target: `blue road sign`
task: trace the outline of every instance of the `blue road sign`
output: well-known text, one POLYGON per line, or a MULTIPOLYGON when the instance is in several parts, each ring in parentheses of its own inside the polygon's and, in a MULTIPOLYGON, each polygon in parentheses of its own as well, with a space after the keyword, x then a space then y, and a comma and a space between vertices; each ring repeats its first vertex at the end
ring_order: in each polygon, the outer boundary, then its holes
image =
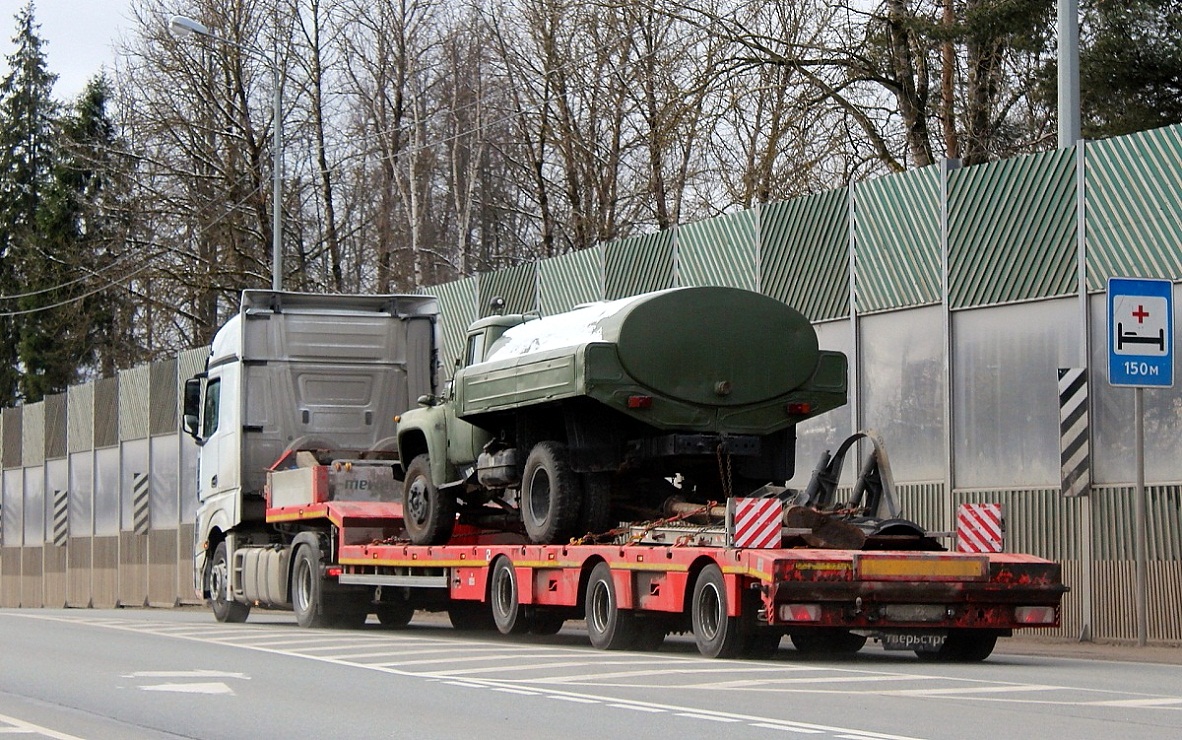
POLYGON ((1110 384, 1116 386, 1147 387, 1172 387, 1174 382, 1173 343, 1173 286, 1170 280, 1114 278, 1108 280, 1108 371, 1110 384))

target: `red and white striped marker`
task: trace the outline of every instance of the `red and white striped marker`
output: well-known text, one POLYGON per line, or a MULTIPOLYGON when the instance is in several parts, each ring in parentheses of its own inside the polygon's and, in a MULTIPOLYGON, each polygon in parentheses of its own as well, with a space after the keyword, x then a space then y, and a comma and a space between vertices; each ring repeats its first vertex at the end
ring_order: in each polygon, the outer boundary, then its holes
POLYGON ((998 503, 961 504, 957 511, 957 551, 962 552, 981 553, 1002 552, 1004 548, 1005 524, 1002 505, 998 503))
POLYGON ((783 503, 777 499, 765 498, 733 498, 733 547, 764 549, 779 547, 781 543, 781 530, 783 515, 783 503))

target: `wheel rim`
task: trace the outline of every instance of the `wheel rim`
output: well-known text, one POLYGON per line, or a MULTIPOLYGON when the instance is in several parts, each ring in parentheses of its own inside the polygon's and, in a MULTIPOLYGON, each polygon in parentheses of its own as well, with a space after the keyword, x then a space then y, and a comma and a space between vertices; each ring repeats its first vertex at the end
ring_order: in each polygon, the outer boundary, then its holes
POLYGON ((716 585, 708 582, 704 587, 700 595, 698 607, 699 625, 702 636, 708 640, 713 640, 718 633, 722 617, 721 612, 722 601, 716 585))
POLYGON ((405 505, 411 520, 416 523, 421 524, 426 521, 429 503, 428 502, 427 486, 425 481, 422 477, 418 477, 412 483, 408 490, 405 505))
POLYGON ((311 571, 306 561, 302 560, 299 564, 297 571, 295 601, 296 608, 300 611, 307 611, 311 600, 310 594, 312 587, 311 571))
POLYGON ((213 565, 211 572, 211 591, 212 597, 215 602, 225 602, 227 598, 228 568, 225 558, 218 558, 213 565))
POLYGON ((611 595, 605 582, 597 581, 592 591, 591 606, 589 619, 595 632, 602 634, 606 632, 609 621, 609 617, 611 609, 611 595))
POLYGON ((506 619, 510 616, 515 598, 515 589, 513 581, 507 568, 499 569, 494 586, 494 605, 499 618, 506 619))
POLYGON ((545 521, 549 515, 551 494, 551 488, 549 476, 544 469, 539 468, 530 479, 527 505, 532 520, 540 523, 545 521))

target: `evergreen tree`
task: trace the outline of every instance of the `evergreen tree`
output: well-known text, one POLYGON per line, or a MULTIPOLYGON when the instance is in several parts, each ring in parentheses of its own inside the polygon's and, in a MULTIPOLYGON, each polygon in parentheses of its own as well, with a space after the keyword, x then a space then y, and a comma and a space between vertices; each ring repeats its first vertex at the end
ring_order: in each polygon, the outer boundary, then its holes
POLYGON ((1121 135, 1182 122, 1182 2, 1175 0, 1091 0, 1083 5, 1083 25, 1081 31, 1080 78, 1083 134, 1086 139, 1121 135))
POLYGON ((0 405, 11 405, 20 400, 37 400, 27 396, 28 385, 20 382, 26 359, 18 353, 24 343, 26 319, 30 303, 45 300, 30 279, 39 277, 28 269, 46 260, 37 243, 37 216, 41 199, 51 180, 53 158, 55 105, 51 96, 55 76, 48 72, 43 45, 34 16, 34 5, 31 1, 16 14, 17 33, 13 40, 16 50, 7 59, 9 72, 0 83, 0 265, 0 288, 7 299, 3 303, 0 331, 0 405))

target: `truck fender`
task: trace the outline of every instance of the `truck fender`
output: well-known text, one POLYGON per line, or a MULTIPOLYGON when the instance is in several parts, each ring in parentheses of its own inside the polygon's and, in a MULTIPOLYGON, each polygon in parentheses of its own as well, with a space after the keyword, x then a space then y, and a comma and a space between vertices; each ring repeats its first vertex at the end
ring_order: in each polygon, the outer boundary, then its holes
POLYGON ((398 451, 404 475, 411 461, 420 454, 428 454, 431 464, 431 475, 436 486, 442 485, 455 477, 449 465, 447 457, 447 435, 446 410, 441 406, 413 409, 402 416, 398 429, 398 451))

